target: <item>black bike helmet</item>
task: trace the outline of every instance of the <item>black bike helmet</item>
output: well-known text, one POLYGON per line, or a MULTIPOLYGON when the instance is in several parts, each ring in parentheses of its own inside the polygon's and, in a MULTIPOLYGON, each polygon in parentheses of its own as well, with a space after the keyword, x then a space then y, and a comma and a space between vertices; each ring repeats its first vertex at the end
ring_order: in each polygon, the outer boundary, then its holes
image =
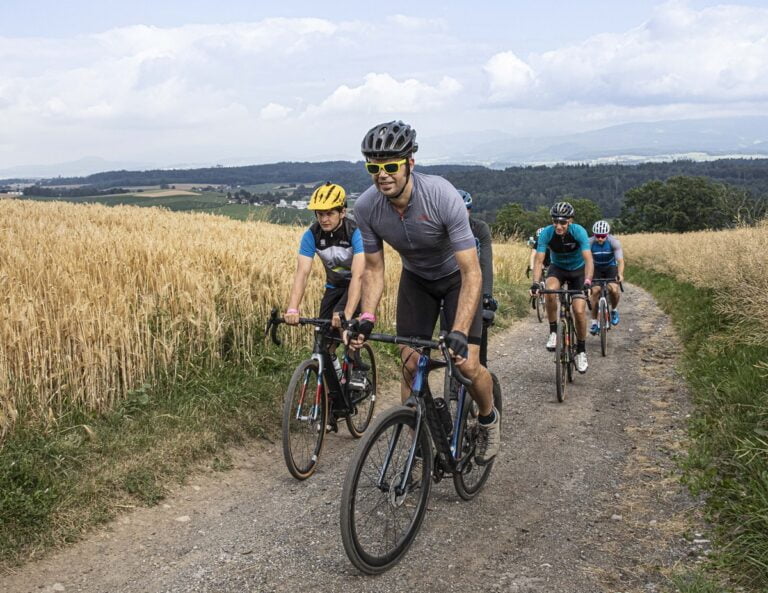
POLYGON ((380 124, 370 129, 366 134, 361 144, 361 151, 364 157, 371 158, 408 157, 417 151, 416 132, 408 123, 398 120, 380 124))
POLYGON ((557 202, 550 210, 550 216, 554 218, 570 218, 574 216, 575 210, 571 204, 567 202, 557 202))

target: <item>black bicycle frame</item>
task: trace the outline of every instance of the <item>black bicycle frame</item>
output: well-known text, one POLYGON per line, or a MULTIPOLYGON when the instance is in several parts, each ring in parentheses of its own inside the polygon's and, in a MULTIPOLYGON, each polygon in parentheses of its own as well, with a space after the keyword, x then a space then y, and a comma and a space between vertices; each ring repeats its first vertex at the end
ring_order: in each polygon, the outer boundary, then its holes
MULTIPOLYGON (((333 335, 333 331, 330 319, 308 318, 299 318, 299 325, 315 325, 315 330, 313 347, 311 358, 318 361, 319 370, 324 380, 329 396, 333 401, 339 397, 345 410, 351 411, 353 405, 347 392, 344 388, 342 382, 346 383, 348 372, 348 358, 346 353, 342 362, 342 376, 341 381, 336 373, 328 346, 334 342, 341 343, 341 338, 333 335)), ((278 316, 277 310, 273 309, 267 325, 266 333, 270 334, 272 341, 277 345, 281 345, 281 341, 277 336, 277 326, 281 323, 285 323, 284 319, 278 316)))
MULTIPOLYGON (((405 492, 408 478, 411 473, 421 433, 422 427, 426 425, 444 468, 454 474, 463 468, 462 459, 458 456, 459 448, 452 442, 452 435, 458 433, 459 424, 467 397, 464 397, 457 408, 456 416, 453 420, 453 429, 451 434, 447 434, 436 409, 434 400, 427 379, 429 372, 435 369, 448 367, 450 372, 462 385, 467 386, 471 384, 455 366, 441 337, 438 342, 380 334, 371 334, 369 340, 400 344, 419 349, 419 357, 416 371, 411 381, 411 394, 403 404, 416 409, 416 424, 414 438, 400 483, 396 488, 396 492, 399 496, 405 492), (440 349, 446 360, 431 359, 430 352, 434 349, 440 349)), ((384 481, 394 450, 403 427, 399 424, 389 444, 377 484, 382 489, 385 485, 384 481)))

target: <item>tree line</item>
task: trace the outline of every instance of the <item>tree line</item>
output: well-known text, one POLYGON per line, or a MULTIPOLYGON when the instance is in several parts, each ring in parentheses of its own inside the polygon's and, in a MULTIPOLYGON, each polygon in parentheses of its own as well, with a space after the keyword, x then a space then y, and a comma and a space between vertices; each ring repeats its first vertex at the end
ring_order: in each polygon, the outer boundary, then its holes
MULTIPOLYGON (((420 171, 444 176, 456 186, 472 193, 474 200, 473 214, 493 224, 497 233, 508 236, 514 234, 529 235, 548 221, 548 209, 556 200, 590 201, 595 207, 583 205, 581 211, 589 214, 581 220, 589 227, 594 217, 613 219, 615 228, 630 232, 665 230, 677 231, 704 228, 726 228, 731 225, 753 221, 765 215, 765 201, 768 194, 768 159, 723 159, 709 162, 680 161, 631 165, 567 165, 511 167, 499 171, 480 166, 454 165, 417 166, 420 171)), ((57 178, 44 181, 24 192, 29 195, 64 197, 118 193, 126 186, 195 183, 214 185, 252 185, 264 183, 301 183, 297 189, 302 195, 311 193, 312 185, 324 180, 331 180, 344 186, 349 193, 362 191, 372 183, 361 162, 330 161, 317 163, 287 162, 239 167, 216 167, 184 170, 114 171, 76 178, 57 178), (61 189, 63 185, 76 185, 80 187, 61 189)), ((270 193, 258 196, 261 202, 276 203, 280 195, 270 193)))
MULTIPOLYGON (((605 218, 611 219, 613 233, 657 232, 684 232, 702 230, 717 230, 752 224, 768 216, 768 196, 755 197, 743 189, 702 177, 677 176, 664 181, 653 180, 627 191, 618 217, 608 217, 594 200, 564 196, 576 209, 575 221, 590 231, 595 221, 605 218)), ((529 210, 518 203, 509 203, 499 210, 492 228, 496 234, 505 237, 515 236, 526 237, 534 235, 537 229, 550 224, 549 205, 545 205, 529 210)))

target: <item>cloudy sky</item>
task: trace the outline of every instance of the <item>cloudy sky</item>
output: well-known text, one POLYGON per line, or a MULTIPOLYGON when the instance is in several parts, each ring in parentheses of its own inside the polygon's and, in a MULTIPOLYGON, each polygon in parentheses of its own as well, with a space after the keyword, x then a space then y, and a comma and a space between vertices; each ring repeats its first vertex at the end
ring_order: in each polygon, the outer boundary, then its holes
POLYGON ((17 165, 61 163, 95 155, 111 161, 161 166, 263 163, 281 160, 357 159, 361 135, 374 124, 396 118, 411 122, 419 133, 422 158, 429 158, 429 140, 450 134, 499 130, 521 136, 541 136, 584 131, 620 123, 718 116, 768 114, 768 0, 722 4, 706 0, 582 0, 578 2, 502 0, 391 2, 207 0, 143 0, 119 1, 1 0, 0 17, 0 170, 17 165))

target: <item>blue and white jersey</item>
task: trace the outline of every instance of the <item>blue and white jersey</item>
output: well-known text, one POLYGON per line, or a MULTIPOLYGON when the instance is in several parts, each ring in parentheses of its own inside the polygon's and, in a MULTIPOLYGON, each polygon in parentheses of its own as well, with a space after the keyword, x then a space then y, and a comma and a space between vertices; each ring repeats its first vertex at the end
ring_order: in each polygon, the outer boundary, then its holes
POLYGON ((582 226, 571 222, 565 235, 556 235, 555 226, 551 225, 544 228, 539 237, 536 249, 537 253, 545 253, 549 249, 552 264, 564 270, 577 270, 585 266, 585 261, 581 252, 590 250, 589 238, 586 230, 582 226))
POLYGON ((326 288, 340 288, 348 286, 351 279, 351 269, 353 256, 359 253, 363 253, 363 243, 360 231, 351 219, 345 218, 340 227, 334 231, 328 232, 323 231, 318 222, 313 223, 302 236, 299 250, 299 254, 311 258, 317 253, 326 271, 326 288))
POLYGON ((589 242, 593 257, 595 268, 599 268, 613 266, 617 266, 617 260, 623 259, 623 252, 620 241, 610 234, 601 246, 594 236, 589 238, 589 242))

